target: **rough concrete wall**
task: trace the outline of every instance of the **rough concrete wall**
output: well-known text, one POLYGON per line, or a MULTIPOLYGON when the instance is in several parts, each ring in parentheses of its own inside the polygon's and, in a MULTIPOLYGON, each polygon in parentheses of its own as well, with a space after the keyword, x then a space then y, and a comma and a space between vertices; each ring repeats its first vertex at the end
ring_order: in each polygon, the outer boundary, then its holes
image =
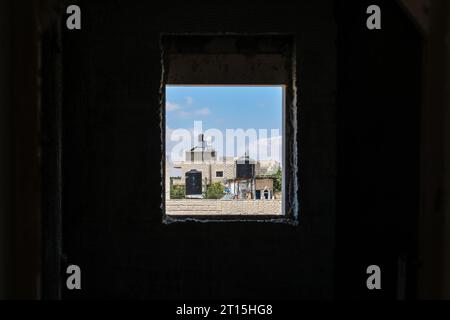
POLYGON ((166 201, 166 214, 173 215, 252 215, 268 215, 281 214, 281 208, 282 200, 214 200, 210 199, 194 200, 174 200, 176 199, 166 201))
POLYGON ((402 4, 406 11, 410 14, 412 18, 420 29, 425 33, 429 33, 430 23, 430 9, 432 1, 430 0, 400 0, 399 2, 402 4))
POLYGON ((110 2, 80 1, 83 12, 83 26, 81 31, 66 31, 64 35, 64 155, 63 159, 64 181, 64 248, 69 262, 79 264, 84 272, 84 285, 82 292, 64 292, 64 297, 221 298, 329 298, 333 296, 333 265, 335 193, 335 26, 332 1, 301 1, 293 11, 291 2, 255 3, 242 2, 237 6, 224 2, 206 3, 198 7, 186 2, 174 6, 161 3, 156 11, 153 3, 118 1, 110 2), (301 116, 302 165, 315 170, 302 170, 301 213, 300 226, 266 223, 198 223, 190 222, 165 225, 161 223, 159 172, 160 145, 152 142, 160 136, 159 117, 159 97, 161 66, 159 39, 160 32, 209 33, 237 32, 252 33, 278 32, 293 34, 297 41, 298 77, 301 116), (266 269, 285 271, 283 277, 267 277, 266 269))
MULTIPOLYGON (((77 263, 83 267, 83 292, 64 292, 64 297, 211 298, 328 298, 333 296, 335 179, 336 167, 334 160, 336 115, 335 68, 335 25, 332 1, 303 1, 294 9, 291 3, 231 5, 227 3, 213 3, 197 6, 187 3, 178 6, 135 3, 116 1, 81 1, 83 16, 83 31, 65 33, 64 149, 65 197, 64 203, 65 239, 64 248, 70 263, 77 263), (158 136, 158 92, 160 69, 159 34, 160 30, 178 32, 293 32, 299 41, 298 51, 302 139, 301 157, 302 197, 301 227, 296 228, 284 225, 241 223, 211 225, 194 223, 162 225, 159 215, 159 173, 151 171, 160 164, 153 161, 161 146, 147 143, 158 136), (285 271, 281 277, 267 277, 267 269, 285 271)), ((409 177, 415 166, 416 107, 415 42, 411 30, 396 12, 392 13, 392 1, 383 2, 383 18, 389 32, 364 33, 364 7, 374 1, 361 2, 338 13, 339 37, 339 125, 338 206, 337 297, 368 297, 360 278, 366 275, 361 267, 376 260, 383 263, 383 297, 392 297, 397 289, 393 288, 396 256, 410 239, 410 218, 414 216, 415 180, 409 177), (394 100, 395 106, 382 102, 394 100)), ((16 268, 8 276, 10 281, 18 280, 14 296, 35 297, 36 264, 33 180, 35 153, 33 116, 36 91, 31 83, 35 78, 33 44, 37 42, 28 34, 36 31, 35 25, 30 25, 30 10, 22 6, 13 20, 17 38, 14 62, 17 105, 14 126, 18 136, 11 139, 18 161, 14 168, 17 210, 8 216, 16 222, 10 233, 18 254, 9 258, 16 268)), ((437 269, 430 268, 428 274, 434 277, 437 269)), ((442 122, 431 120, 430 128, 442 122)), ((432 183, 431 194, 437 194, 432 183)))
POLYGON ((347 5, 334 17, 334 1, 302 1, 294 7, 287 2, 230 5, 226 3, 209 3, 202 6, 140 3, 118 0, 114 1, 80 1, 83 14, 82 31, 64 31, 64 49, 64 250, 69 262, 79 264, 83 271, 83 291, 63 293, 65 298, 123 297, 130 298, 329 298, 334 296, 334 279, 337 278, 337 297, 395 297, 397 260, 414 238, 411 216, 415 216, 416 159, 417 109, 417 38, 391 1, 383 1, 383 19, 386 31, 370 33, 365 29, 365 9, 373 1, 362 1, 351 7, 347 5), (291 33, 297 41, 297 60, 299 104, 300 176, 301 219, 299 227, 268 223, 178 223, 163 225, 160 218, 160 172, 156 172, 161 145, 150 143, 159 137, 159 94, 161 63, 159 40, 160 32, 200 32, 291 33), (379 296, 367 294, 364 267, 375 262, 383 267, 383 289, 379 296), (281 277, 267 277, 267 269, 284 271, 281 277), (339 72, 339 87, 336 93, 336 58, 339 72), (336 22, 340 29, 336 45, 336 22), (335 225, 336 207, 339 221, 335 225), (336 195, 336 175, 339 191, 336 195))
POLYGON ((9 222, 8 215, 11 211, 10 187, 10 177, 8 173, 8 168, 10 164, 10 147, 9 143, 10 137, 9 127, 10 119, 11 92, 10 85, 10 52, 11 48, 10 7, 10 1, 2 1, 0 4, 0 46, 3 50, 0 50, 0 140, 0 299, 7 299, 7 288, 9 252, 8 251, 10 244, 8 241, 10 236, 9 231, 9 222))
POLYGON ((447 131, 444 131, 444 161, 445 165, 444 174, 444 197, 445 201, 444 205, 445 215, 445 224, 444 226, 445 242, 443 249, 444 259, 444 267, 443 269, 447 271, 444 275, 444 281, 443 299, 450 299, 450 4, 447 7, 447 14, 446 19, 447 23, 446 28, 446 47, 445 49, 447 58, 444 66, 446 70, 445 100, 444 115, 443 117, 444 121, 444 127, 447 131))
MULTIPOLYGON (((54 9, 60 1, 56 0, 29 1, 25 0, 11 1, 1 1, 0 18, 0 136, 0 297, 27 299, 40 297, 41 256, 40 247, 41 234, 40 205, 40 160, 41 150, 39 145, 40 139, 40 88, 41 82, 39 71, 41 55, 39 37, 54 20, 56 13, 54 9)), ((60 276, 57 271, 55 277, 60 276)))
POLYGON ((249 79, 242 83, 261 84, 283 84, 289 82, 285 72, 278 67, 285 64, 285 57, 279 54, 258 54, 256 58, 245 54, 214 54, 214 59, 217 63, 212 63, 211 54, 169 54, 169 58, 172 69, 178 70, 176 73, 170 74, 167 80, 167 84, 179 84, 194 83, 201 84, 206 83, 204 79, 211 79, 211 83, 218 84, 226 84, 235 83, 235 79, 249 79), (189 82, 184 78, 183 74, 189 74, 189 82), (228 61, 233 63, 223 63, 223 61, 228 61), (197 66, 194 70, 193 65, 197 66))
POLYGON ((22 2, 12 1, 13 13, 11 19, 13 23, 13 39, 12 44, 14 53, 11 57, 11 63, 13 67, 11 76, 13 103, 12 133, 13 143, 13 150, 12 175, 14 180, 11 192, 14 203, 13 216, 13 248, 11 258, 13 262, 13 296, 18 298, 31 299, 39 296, 40 266, 40 208, 39 189, 40 185, 39 156, 39 77, 39 51, 37 14, 37 1, 31 1, 24 7, 22 2))
POLYGON ((0 12, 0 34, 1 38, 0 71, 0 224, 0 296, 10 298, 29 299, 39 297, 39 265, 40 261, 39 246, 40 235, 39 212, 39 194, 38 125, 39 121, 38 112, 39 107, 38 82, 38 49, 37 6, 35 1, 2 1, 0 12))
POLYGON ((428 299, 432 298, 449 299, 450 295, 450 174, 449 166, 450 144, 450 113, 449 109, 450 97, 449 90, 450 68, 450 52, 449 48, 450 40, 450 6, 448 1, 433 1, 430 12, 430 27, 425 49, 425 63, 424 82, 425 80, 423 107, 422 129, 421 204, 420 227, 419 243, 421 267, 419 271, 419 297, 428 299))
POLYGON ((444 205, 445 215, 445 223, 444 227, 445 243, 443 248, 444 260, 444 269, 446 272, 444 275, 444 289, 442 298, 449 300, 450 298, 450 220, 450 5, 447 12, 447 19, 446 58, 447 56, 446 65, 446 106, 444 112, 444 127, 446 130, 444 133, 444 161, 445 165, 444 178, 444 197, 445 201, 444 205))
POLYGON ((338 23, 338 98, 337 123, 338 155, 336 249, 337 295, 359 299, 391 298, 411 298, 415 297, 417 261, 417 218, 419 207, 420 108, 422 81, 422 36, 412 21, 394 1, 378 1, 362 0, 349 4, 348 0, 336 1, 337 6, 336 15, 338 23), (369 291, 361 281, 367 267, 372 264, 379 265, 382 271, 382 291, 369 291), (373 31, 365 28, 367 6, 378 3, 382 11, 382 30, 373 31))
POLYGON ((447 209, 448 196, 446 186, 446 172, 447 164, 446 160, 447 136, 446 118, 447 106, 446 88, 448 55, 446 41, 449 30, 447 23, 449 6, 447 1, 433 1, 430 13, 431 23, 428 37, 426 42, 424 60, 424 92, 422 112, 421 153, 421 201, 419 221, 419 258, 420 266, 418 274, 418 297, 426 299, 446 298, 446 284, 445 279, 449 276, 448 266, 446 262, 448 255, 448 248, 446 244, 446 237, 449 232, 447 209))

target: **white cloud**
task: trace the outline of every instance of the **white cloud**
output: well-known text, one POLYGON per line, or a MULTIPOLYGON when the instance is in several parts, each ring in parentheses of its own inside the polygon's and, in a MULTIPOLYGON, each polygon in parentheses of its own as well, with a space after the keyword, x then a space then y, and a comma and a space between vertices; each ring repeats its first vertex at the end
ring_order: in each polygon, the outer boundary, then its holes
POLYGON ((186 98, 185 96, 186 103, 189 107, 190 106, 194 103, 194 99, 192 97, 188 96, 186 98))
POLYGON ((188 96, 189 97, 185 97, 186 102, 182 105, 168 101, 166 103, 166 111, 169 112, 175 112, 178 117, 184 118, 188 118, 192 116, 206 116, 211 114, 211 112, 209 108, 202 108, 193 110, 188 108, 194 103, 194 99, 192 97, 188 96))
POLYGON ((254 142, 250 144, 249 149, 250 154, 257 154, 257 160, 275 160, 281 163, 282 161, 282 136, 273 136, 269 138, 261 138, 254 142))
POLYGON ((178 138, 181 131, 185 136, 181 149, 176 152, 175 147, 182 141, 171 135, 174 133, 174 129, 167 127, 166 130, 166 155, 170 161, 172 160, 177 161, 184 160, 184 153, 179 153, 180 150, 186 150, 198 144, 197 137, 199 132, 205 133, 209 137, 214 137, 214 147, 220 157, 225 155, 234 157, 243 155, 244 152, 249 152, 249 154, 253 159, 262 161, 273 160, 277 161, 282 165, 282 137, 277 129, 273 129, 270 136, 261 133, 252 141, 245 142, 245 145, 240 146, 242 150, 239 151, 239 146, 235 144, 237 141, 233 141, 232 145, 228 146, 224 133, 217 129, 210 129, 203 131, 201 126, 196 132, 193 127, 181 129, 176 129, 178 138), (218 130, 218 135, 222 135, 222 137, 216 137, 210 130, 218 130))
POLYGON ((179 110, 181 108, 180 105, 176 104, 177 103, 166 102, 166 111, 170 112, 173 111, 179 110))
POLYGON ((181 154, 180 150, 186 151, 193 147, 197 143, 194 140, 195 135, 194 128, 180 128, 174 129, 167 126, 166 128, 165 137, 166 158, 168 162, 185 160, 184 157, 184 152, 181 154))
POLYGON ((210 108, 204 108, 196 110, 195 109, 195 114, 198 115, 204 115, 202 116, 210 115, 211 113, 209 109, 210 108))
POLYGON ((189 118, 191 115, 191 113, 186 111, 180 110, 178 111, 177 112, 177 116, 181 117, 182 118, 189 118))

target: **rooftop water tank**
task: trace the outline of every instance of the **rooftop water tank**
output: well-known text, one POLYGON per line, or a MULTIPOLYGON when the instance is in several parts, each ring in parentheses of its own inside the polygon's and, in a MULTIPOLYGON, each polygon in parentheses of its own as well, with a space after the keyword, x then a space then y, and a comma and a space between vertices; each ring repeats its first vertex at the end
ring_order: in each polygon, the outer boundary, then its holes
POLYGON ((246 155, 241 157, 236 160, 236 179, 253 179, 255 176, 255 161, 248 156, 246 155))

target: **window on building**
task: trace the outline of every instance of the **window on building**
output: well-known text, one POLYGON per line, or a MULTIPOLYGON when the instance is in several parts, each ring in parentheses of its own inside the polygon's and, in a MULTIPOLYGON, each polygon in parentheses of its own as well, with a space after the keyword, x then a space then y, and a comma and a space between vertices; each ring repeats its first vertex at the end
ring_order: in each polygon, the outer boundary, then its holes
POLYGON ((223 171, 216 171, 216 177, 223 177, 223 171))

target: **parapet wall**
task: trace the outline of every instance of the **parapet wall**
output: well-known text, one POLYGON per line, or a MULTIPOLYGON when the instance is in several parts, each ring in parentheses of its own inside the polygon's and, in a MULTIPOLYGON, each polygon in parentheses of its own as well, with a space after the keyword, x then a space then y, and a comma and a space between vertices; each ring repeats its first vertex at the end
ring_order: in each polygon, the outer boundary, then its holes
POLYGON ((173 199, 167 200, 166 198, 166 214, 173 215, 229 215, 233 214, 252 215, 258 214, 265 215, 282 214, 281 206, 282 206, 281 200, 225 200, 203 199, 173 199))

